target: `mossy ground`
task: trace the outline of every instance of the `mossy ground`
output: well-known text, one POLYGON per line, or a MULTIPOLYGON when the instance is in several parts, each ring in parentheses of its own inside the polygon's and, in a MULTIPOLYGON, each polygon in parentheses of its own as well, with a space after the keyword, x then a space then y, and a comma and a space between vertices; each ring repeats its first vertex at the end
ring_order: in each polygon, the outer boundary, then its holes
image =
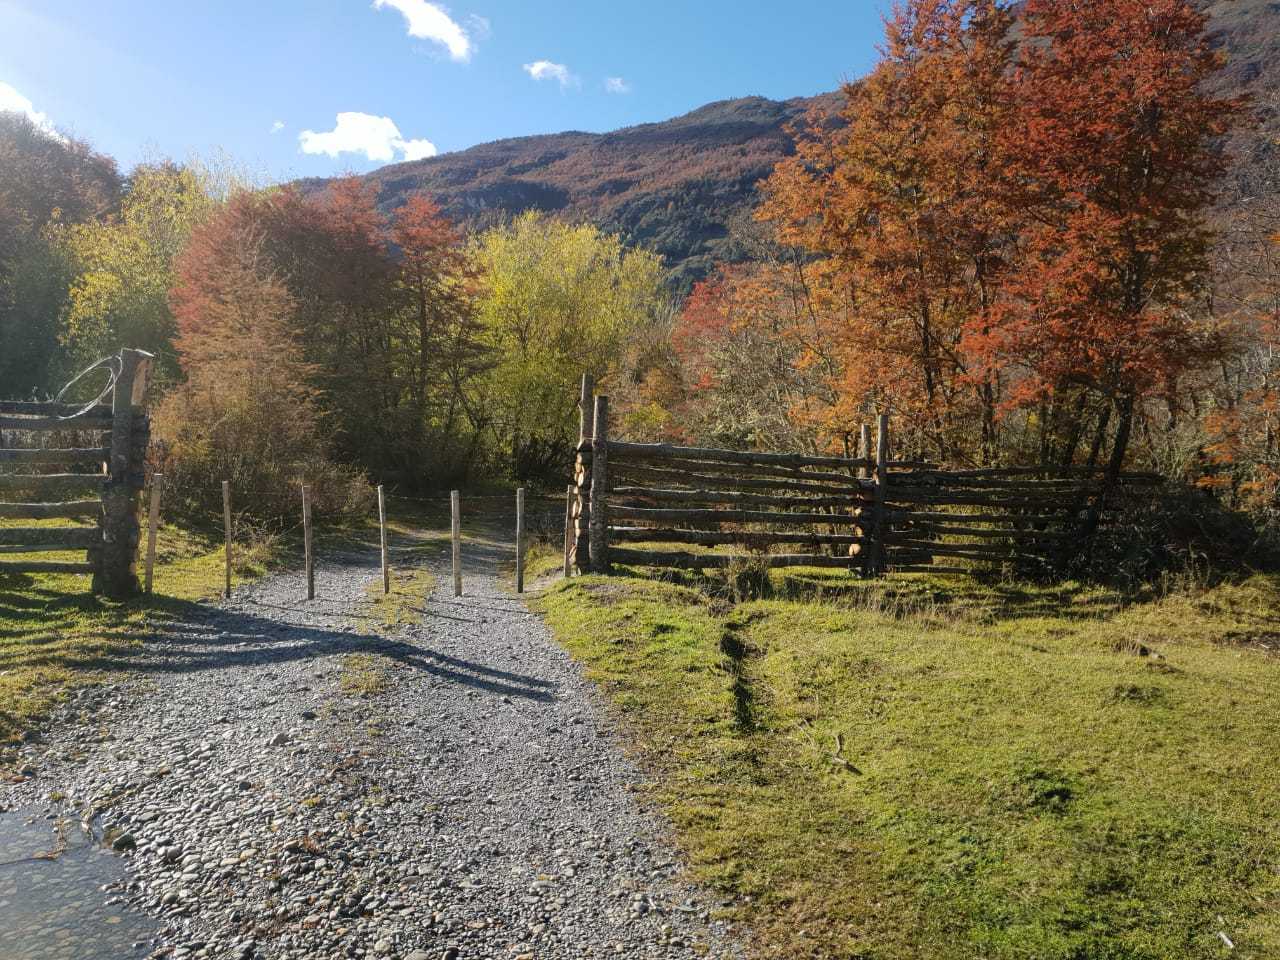
POLYGON ((1280 632, 1280 576, 1267 576, 1138 600, 1075 585, 1040 587, 919 576, 868 584, 837 573, 775 573, 765 587, 773 598, 742 601, 730 584, 688 576, 664 582, 624 575, 561 582, 537 601, 555 632, 624 713, 697 875, 735 897, 735 914, 752 923, 757 953, 768 957, 1098 960, 1280 956, 1280 657, 1267 651, 1280 632))

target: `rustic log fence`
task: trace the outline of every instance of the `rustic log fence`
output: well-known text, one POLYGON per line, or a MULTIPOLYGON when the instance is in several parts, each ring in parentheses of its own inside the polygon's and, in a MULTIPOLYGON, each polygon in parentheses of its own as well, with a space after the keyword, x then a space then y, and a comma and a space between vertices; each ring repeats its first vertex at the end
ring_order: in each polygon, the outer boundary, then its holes
POLYGON ((152 356, 139 350, 125 350, 92 366, 73 382, 98 369, 108 370, 109 382, 96 401, 83 407, 61 402, 0 401, 0 518, 28 520, 96 520, 95 526, 0 526, 0 552, 19 558, 0 561, 0 573, 63 573, 92 575, 92 589, 113 598, 125 598, 138 592, 137 559, 140 536, 140 493, 144 485, 145 460, 150 426, 145 406, 152 356), (35 553, 85 551, 85 561, 32 560, 35 553), (51 466, 65 472, 47 472, 51 466))
MULTIPOLYGON (((566 526, 567 563, 579 572, 607 572, 614 563, 638 566, 703 569, 730 567, 748 560, 771 567, 843 568, 871 577, 898 572, 967 573, 979 568, 1010 563, 1048 568, 1083 548, 1087 515, 1104 511, 1115 502, 1115 491, 1106 489, 1104 469, 1045 467, 948 469, 931 463, 891 459, 889 417, 880 416, 873 445, 869 425, 863 425, 858 458, 745 451, 625 442, 611 438, 607 397, 591 397, 592 383, 583 379, 581 428, 566 526)), ((1154 474, 1125 473, 1117 481, 1123 489, 1162 482, 1154 474)))

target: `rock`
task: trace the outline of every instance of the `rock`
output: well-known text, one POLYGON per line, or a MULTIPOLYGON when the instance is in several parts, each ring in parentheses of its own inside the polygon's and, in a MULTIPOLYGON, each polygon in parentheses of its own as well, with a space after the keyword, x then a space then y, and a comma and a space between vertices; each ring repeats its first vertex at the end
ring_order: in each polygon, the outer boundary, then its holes
POLYGON ((111 845, 113 850, 117 852, 124 852, 134 850, 137 844, 135 837, 130 833, 126 832, 120 834, 113 840, 111 845))

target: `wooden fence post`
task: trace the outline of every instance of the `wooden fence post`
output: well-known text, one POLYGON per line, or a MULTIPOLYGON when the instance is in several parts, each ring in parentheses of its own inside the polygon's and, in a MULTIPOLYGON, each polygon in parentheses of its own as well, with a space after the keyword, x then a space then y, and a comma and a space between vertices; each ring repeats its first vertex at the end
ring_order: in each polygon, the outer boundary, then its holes
POLYGON ((576 494, 574 508, 574 534, 571 549, 571 562, 580 574, 590 571, 590 545, 589 541, 590 509, 590 488, 592 441, 594 434, 593 381, 589 374, 584 374, 581 383, 579 404, 580 410, 580 430, 575 461, 575 476, 576 494))
POLYGON ((152 478, 152 485, 148 518, 148 539, 145 572, 145 593, 149 595, 153 592, 153 579, 156 551, 161 499, 164 478, 162 474, 154 474, 152 478))
POLYGON ((568 484, 566 490, 566 500, 564 530, 564 543, 563 574, 566 579, 571 577, 572 569, 573 534, 573 510, 575 495, 575 489, 573 484, 568 484))
POLYGON ((594 409, 590 494, 589 557, 591 570, 600 573, 608 572, 610 565, 608 553, 608 520, 607 501, 608 479, 608 439, 609 429, 607 396, 596 396, 594 409))
POLYGON ((390 575, 388 557, 388 546, 384 490, 384 486, 378 485, 377 492, 380 533, 380 553, 382 577, 383 581, 384 595, 388 595, 390 591, 390 575))
MULTIPOLYGON (((861 552, 863 576, 867 575, 868 563, 867 557, 871 554, 871 544, 868 539, 870 525, 863 516, 863 508, 857 508, 854 513, 860 522, 854 528, 855 533, 864 538, 861 546, 850 546, 849 551, 851 558, 861 552)), ((871 435, 869 423, 860 424, 857 452, 857 458, 864 462, 857 468, 856 475, 859 480, 867 480, 870 476, 871 472, 865 462, 871 458, 871 435)), ((855 571, 851 563, 850 574, 855 571)))
POLYGON ((232 531, 231 492, 230 481, 223 480, 222 485, 224 521, 225 547, 225 574, 224 597, 229 598, 231 594, 232 566, 232 531))
POLYGON ((138 593, 140 588, 136 571, 140 532, 138 492, 142 489, 147 430, 143 407, 147 391, 152 355, 143 351, 127 349, 118 354, 119 369, 112 400, 112 424, 108 476, 103 489, 102 544, 94 551, 93 559, 96 565, 93 588, 114 599, 123 599, 138 593))
POLYGON ((315 600, 314 558, 313 551, 312 516, 310 494, 310 487, 304 483, 301 488, 302 496, 305 564, 305 573, 307 588, 307 600, 315 600))
POLYGON ((463 591, 462 582, 460 540, 460 492, 455 490, 451 492, 451 506, 452 566, 454 590, 454 596, 461 596, 463 591))
POLYGON ((525 487, 519 487, 516 492, 516 583, 517 593, 524 593, 525 515, 525 487))
POLYGON ((889 455, 889 416, 882 414, 878 419, 876 441, 876 463, 874 475, 874 501, 871 538, 868 547, 868 571, 871 575, 880 576, 884 574, 887 564, 887 552, 885 543, 888 527, 886 512, 887 478, 887 466, 889 455))

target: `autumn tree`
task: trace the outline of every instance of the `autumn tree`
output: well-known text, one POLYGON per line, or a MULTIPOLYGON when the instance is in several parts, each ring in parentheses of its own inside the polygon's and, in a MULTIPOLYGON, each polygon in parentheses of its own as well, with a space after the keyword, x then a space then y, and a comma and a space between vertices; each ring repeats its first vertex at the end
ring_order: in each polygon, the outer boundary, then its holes
MULTIPOLYGON (((832 366, 825 359, 828 335, 826 320, 811 309, 802 261, 765 257, 751 264, 722 268, 714 277, 695 286, 683 304, 670 335, 678 376, 674 386, 655 380, 668 399, 668 424, 665 438, 755 449, 827 450, 833 437, 833 408, 838 399, 829 385, 832 366)), ((851 429, 835 437, 840 453, 857 447, 857 421, 851 429)))
POLYGON ((828 348, 834 361, 830 388, 844 401, 832 408, 831 432, 840 436, 875 409, 894 411, 906 442, 935 458, 954 459, 973 449, 979 439, 987 457, 994 456, 998 371, 972 372, 960 344, 968 327, 985 325, 999 294, 1009 231, 994 143, 1008 120, 1008 75, 1013 53, 1010 15, 996 0, 914 0, 897 6, 887 22, 882 58, 870 77, 845 87, 846 104, 836 119, 815 114, 800 136, 796 156, 780 164, 768 182, 761 216, 777 225, 779 239, 814 254, 810 283, 826 296, 814 298, 830 315, 828 348))
MULTIPOLYGON (((1200 383, 1203 435, 1198 436, 1197 461, 1187 470, 1201 485, 1220 493, 1231 506, 1255 510, 1269 517, 1273 524, 1280 522, 1280 195, 1242 184, 1220 216, 1224 220, 1215 250, 1215 304, 1217 316, 1224 322, 1228 349, 1219 363, 1211 365, 1200 383)), ((1274 160, 1269 165, 1259 164, 1260 179, 1274 183, 1280 167, 1274 160)))
POLYGON ((164 469, 183 509, 197 516, 218 503, 220 482, 226 478, 253 494, 242 505, 252 516, 269 521, 293 515, 298 482, 311 482, 319 509, 340 513, 367 503, 367 488, 355 472, 336 466, 330 459, 312 381, 316 371, 305 359, 295 301, 265 251, 263 235, 252 214, 255 199, 246 194, 232 200, 223 214, 196 230, 174 267, 177 280, 170 299, 177 326, 176 347, 186 379, 165 397, 155 417, 164 469))
POLYGON ((415 194, 391 217, 390 236, 397 262, 397 283, 403 295, 401 335, 409 349, 403 351, 414 419, 410 432, 420 446, 419 459, 427 459, 427 444, 433 449, 436 462, 457 468, 474 453, 474 434, 462 440, 472 383, 489 366, 489 354, 480 339, 480 326, 475 316, 479 277, 460 232, 431 198, 415 194), (461 454, 461 443, 469 453, 461 454))
MULTIPOLYGON (((1081 422, 1083 395, 1101 399, 1091 453, 1095 457, 1111 423, 1110 470, 1123 464, 1142 401, 1156 395, 1176 400, 1179 378, 1209 356, 1216 343, 1196 303, 1206 290, 1210 236, 1205 217, 1226 162, 1216 144, 1238 118, 1241 105, 1206 92, 1222 60, 1205 36, 1206 17, 1185 0, 1027 0, 1022 13, 1023 42, 1012 84, 1014 110, 1000 132, 999 153, 1010 188, 1010 209, 1019 212, 1017 267, 1005 280, 1005 295, 993 318, 970 322, 964 349, 989 372, 1015 370, 1009 401, 1024 405, 1073 402, 1068 419, 1081 422)), ((1075 456, 1075 441, 1069 437, 1059 455, 1066 462, 1075 456)))

